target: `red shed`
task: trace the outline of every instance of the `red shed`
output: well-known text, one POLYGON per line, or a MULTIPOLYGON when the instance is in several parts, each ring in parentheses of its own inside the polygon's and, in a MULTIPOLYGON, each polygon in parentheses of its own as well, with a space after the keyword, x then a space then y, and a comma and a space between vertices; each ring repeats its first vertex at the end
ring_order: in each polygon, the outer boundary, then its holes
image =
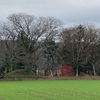
POLYGON ((59 68, 60 76, 69 76, 73 71, 73 67, 67 64, 63 64, 61 68, 59 68))

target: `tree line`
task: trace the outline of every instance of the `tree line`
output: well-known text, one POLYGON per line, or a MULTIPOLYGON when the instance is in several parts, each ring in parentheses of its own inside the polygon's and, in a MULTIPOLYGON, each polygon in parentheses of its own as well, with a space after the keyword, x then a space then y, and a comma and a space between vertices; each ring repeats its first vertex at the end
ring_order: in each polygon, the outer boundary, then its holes
POLYGON ((8 19, 7 22, 1 22, 0 25, 0 74, 4 73, 6 74, 15 70, 20 69, 24 69, 30 73, 32 71, 35 73, 37 73, 38 66, 36 65, 38 64, 44 69, 45 73, 45 75, 53 75, 54 70, 58 68, 60 64, 66 63, 72 66, 73 66, 73 72, 78 76, 80 72, 84 72, 89 74, 98 75, 100 74, 100 29, 92 25, 79 25, 68 28, 64 28, 62 23, 60 20, 53 17, 38 17, 38 18, 34 16, 25 14, 24 13, 20 13, 18 14, 13 14, 9 15, 7 19, 8 19))

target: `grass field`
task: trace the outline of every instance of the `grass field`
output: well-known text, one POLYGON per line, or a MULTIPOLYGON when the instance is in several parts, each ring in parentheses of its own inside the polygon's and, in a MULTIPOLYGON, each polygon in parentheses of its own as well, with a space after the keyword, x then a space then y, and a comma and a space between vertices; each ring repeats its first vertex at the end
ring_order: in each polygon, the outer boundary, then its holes
POLYGON ((35 80, 33 81, 18 81, 0 82, 0 100, 100 100, 100 81, 96 80, 35 80))

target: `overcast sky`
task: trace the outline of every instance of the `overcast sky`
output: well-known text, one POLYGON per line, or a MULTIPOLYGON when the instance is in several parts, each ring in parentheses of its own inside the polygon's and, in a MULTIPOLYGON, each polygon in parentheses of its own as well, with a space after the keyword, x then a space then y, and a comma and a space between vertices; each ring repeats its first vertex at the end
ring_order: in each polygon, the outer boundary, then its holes
POLYGON ((8 15, 14 13, 19 13, 21 12, 37 16, 52 16, 58 18, 67 26, 72 26, 78 24, 94 24, 98 26, 100 26, 100 0, 0 0, 0 19, 1 21, 5 21, 8 15))

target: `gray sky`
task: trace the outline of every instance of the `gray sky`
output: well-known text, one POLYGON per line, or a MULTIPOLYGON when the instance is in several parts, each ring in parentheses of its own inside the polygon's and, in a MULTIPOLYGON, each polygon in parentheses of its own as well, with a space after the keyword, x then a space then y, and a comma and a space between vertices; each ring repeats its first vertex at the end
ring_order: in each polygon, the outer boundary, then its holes
POLYGON ((5 21, 8 15, 14 13, 19 13, 21 12, 37 16, 52 16, 58 18, 67 26, 72 26, 78 24, 94 24, 98 26, 100 26, 100 0, 0 0, 0 19, 1 21, 5 21))

